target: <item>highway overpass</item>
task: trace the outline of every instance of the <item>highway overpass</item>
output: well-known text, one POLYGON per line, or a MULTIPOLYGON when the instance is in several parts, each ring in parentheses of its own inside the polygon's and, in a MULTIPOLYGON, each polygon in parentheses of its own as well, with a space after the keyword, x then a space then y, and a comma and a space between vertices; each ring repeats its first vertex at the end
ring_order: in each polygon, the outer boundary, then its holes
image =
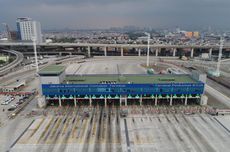
MULTIPOLYGON (((41 52, 48 52, 47 50, 52 49, 54 50, 49 52, 58 52, 60 51, 57 51, 58 48, 66 51, 70 54, 75 51, 76 51, 76 48, 80 48, 80 52, 84 52, 90 56, 91 56, 92 48, 99 48, 103 48, 100 50, 98 49, 98 53, 103 51, 103 55, 107 57, 107 53, 110 48, 116 48, 116 50, 120 52, 119 53, 122 57, 124 54, 124 49, 135 49, 139 56, 140 56, 142 51, 147 48, 147 44, 106 44, 86 43, 41 43, 37 44, 38 49, 38 53, 41 52), (64 50, 67 48, 73 48, 73 50, 64 50)), ((172 56, 176 56, 178 50, 184 49, 189 50, 190 54, 190 57, 194 57, 194 53, 198 50, 202 49, 204 50, 208 50, 209 55, 212 55, 212 51, 214 50, 218 50, 219 49, 219 45, 171 45, 155 44, 151 44, 150 46, 150 50, 154 51, 154 56, 158 56, 159 52, 164 49, 170 50, 172 52, 172 56)), ((22 48, 25 50, 30 48, 30 51, 23 51, 32 54, 33 52, 31 48, 32 48, 33 43, 31 42, 9 42, 3 41, 1 42, 0 43, 0 47, 5 48, 22 48)), ((230 45, 228 44, 223 47, 224 50, 230 52, 230 45)))
POLYGON ((23 60, 23 58, 24 58, 22 53, 17 51, 11 50, 0 50, 0 51, 5 52, 12 54, 14 54, 16 57, 16 59, 12 62, 8 64, 7 65, 0 68, 0 75, 3 75, 7 73, 12 70, 13 70, 13 68, 19 65, 23 60))
MULTIPOLYGON (((108 47, 125 48, 145 48, 148 46, 145 44, 107 44, 89 43, 39 43, 38 46, 45 46, 43 47, 50 46, 54 46, 71 47, 108 47)), ((168 45, 162 44, 150 44, 150 48, 202 48, 207 49, 212 48, 214 49, 219 48, 219 45, 172 45, 166 44, 168 45)), ((2 41, 1 43, 0 41, 0 46, 31 46, 34 44, 31 42, 6 42, 2 41)), ((228 44, 229 45, 225 45, 224 48, 229 49, 230 49, 230 45, 228 44)))

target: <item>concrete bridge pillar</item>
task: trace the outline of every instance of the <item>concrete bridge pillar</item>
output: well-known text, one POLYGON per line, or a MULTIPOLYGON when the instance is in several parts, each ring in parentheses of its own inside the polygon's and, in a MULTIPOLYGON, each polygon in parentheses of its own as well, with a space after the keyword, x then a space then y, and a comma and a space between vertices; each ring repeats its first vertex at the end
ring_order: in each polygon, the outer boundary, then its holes
POLYGON ((123 56, 123 47, 121 47, 121 56, 123 56))
POLYGON ((176 55, 176 53, 177 49, 175 47, 173 50, 173 57, 177 56, 176 55))
POLYGON ((88 45, 88 57, 92 56, 91 55, 90 45, 89 47, 88 45))
POLYGON ((104 56, 107 56, 107 47, 105 45, 104 50, 104 56))
POLYGON ((62 56, 62 52, 59 52, 59 56, 62 56))
POLYGON ((59 107, 61 107, 62 106, 61 101, 61 97, 59 95, 59 107))
POLYGON ((193 58, 194 51, 194 47, 193 49, 192 47, 190 57, 193 58))
POLYGON ((212 54, 212 48, 210 48, 209 51, 209 57, 211 60, 212 54))
POLYGON ((138 52, 138 56, 141 56, 141 49, 139 47, 138 52))
POLYGON ((74 106, 76 107, 77 106, 76 101, 77 103, 76 99, 76 96, 74 96, 74 106))
POLYGON ((186 94, 185 101, 185 105, 187 105, 187 96, 186 94))
POLYGON ((158 103, 157 99, 157 95, 155 98, 155 106, 157 106, 157 101, 158 103))
POLYGON ((159 47, 158 49, 157 47, 155 54, 156 58, 158 55, 159 47))

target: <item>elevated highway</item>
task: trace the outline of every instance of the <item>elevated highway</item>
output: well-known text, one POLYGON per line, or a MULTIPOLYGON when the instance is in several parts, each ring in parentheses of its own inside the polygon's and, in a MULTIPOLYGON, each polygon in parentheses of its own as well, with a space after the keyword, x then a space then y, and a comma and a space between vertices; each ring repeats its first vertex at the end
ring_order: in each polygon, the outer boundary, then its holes
MULTIPOLYGON (((141 56, 141 52, 142 50, 147 48, 147 44, 107 44, 87 43, 39 43, 38 45, 37 43, 38 50, 40 47, 40 52, 59 52, 60 50, 64 50, 70 54, 72 54, 68 52, 76 52, 77 47, 81 51, 79 52, 84 52, 90 56, 92 55, 92 48, 101 48, 94 51, 97 55, 97 52, 101 53, 102 52, 104 56, 107 56, 109 49, 114 48, 122 56, 124 55, 124 49, 135 49, 137 53, 138 51, 138 56, 141 56), (74 50, 68 50, 68 48, 72 48, 74 50)), ((154 51, 155 56, 159 56, 157 55, 164 49, 169 50, 172 52, 172 56, 176 56, 177 55, 177 51, 183 49, 190 51, 190 57, 194 57, 195 52, 198 50, 207 50, 210 56, 212 55, 213 50, 217 50, 219 49, 219 45, 175 45, 155 44, 150 44, 150 50, 154 51)), ((5 48, 22 48, 23 52, 28 54, 28 52, 32 53, 33 52, 32 47, 33 43, 31 42, 14 42, 0 41, 0 47, 5 48)), ((226 51, 230 52, 230 45, 228 44, 222 48, 226 51)))
POLYGON ((11 50, 2 50, 0 51, 6 52, 12 54, 14 54, 16 57, 16 59, 12 62, 8 64, 7 65, 0 68, 0 75, 4 75, 5 74, 11 70, 15 67, 19 65, 23 60, 24 57, 22 53, 17 51, 11 50))
MULTIPOLYGON (((145 48, 148 46, 145 44, 107 44, 89 43, 40 43, 36 45, 39 46, 45 46, 43 47, 53 46, 58 47, 56 46, 67 47, 105 47, 122 48, 145 48)), ((174 45, 156 44, 150 44, 150 48, 193 48, 210 49, 208 48, 218 49, 219 47, 219 45, 174 45)), ((2 41, 4 42, 0 42, 0 46, 31 46, 34 44, 31 42, 6 42, 2 41)), ((224 49, 230 49, 230 45, 226 45, 225 44, 224 49)))

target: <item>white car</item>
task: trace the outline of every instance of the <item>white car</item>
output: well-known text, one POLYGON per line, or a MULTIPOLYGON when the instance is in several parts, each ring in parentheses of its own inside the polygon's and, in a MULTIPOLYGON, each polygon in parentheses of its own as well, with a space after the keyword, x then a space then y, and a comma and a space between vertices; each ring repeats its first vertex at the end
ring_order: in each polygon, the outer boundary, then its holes
POLYGON ((2 105, 7 105, 7 103, 5 101, 0 104, 2 105))
POLYGON ((11 105, 11 107, 16 108, 19 106, 15 104, 16 105, 11 105))
POLYGON ((2 101, 1 105, 7 105, 12 101, 9 100, 7 100, 3 102, 2 101))

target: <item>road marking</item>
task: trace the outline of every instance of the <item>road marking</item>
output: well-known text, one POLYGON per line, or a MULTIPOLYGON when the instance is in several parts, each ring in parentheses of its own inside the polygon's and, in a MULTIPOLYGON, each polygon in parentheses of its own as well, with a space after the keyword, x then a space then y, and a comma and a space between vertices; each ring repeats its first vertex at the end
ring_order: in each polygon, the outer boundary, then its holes
MULTIPOLYGON (((19 136, 12 144, 10 147, 10 149, 14 147, 14 146, 18 141, 25 133, 28 129, 34 122, 36 120, 32 120, 32 121, 28 126, 19 136)), ((9 151, 9 150, 8 149, 8 151, 9 151)))
POLYGON ((229 133, 230 133, 230 130, 226 127, 215 117, 214 118, 218 123, 219 124, 229 133))
POLYGON ((130 146, 130 142, 128 132, 127 122, 125 118, 124 120, 125 130, 126 139, 127 147, 128 152, 131 152, 130 146))

